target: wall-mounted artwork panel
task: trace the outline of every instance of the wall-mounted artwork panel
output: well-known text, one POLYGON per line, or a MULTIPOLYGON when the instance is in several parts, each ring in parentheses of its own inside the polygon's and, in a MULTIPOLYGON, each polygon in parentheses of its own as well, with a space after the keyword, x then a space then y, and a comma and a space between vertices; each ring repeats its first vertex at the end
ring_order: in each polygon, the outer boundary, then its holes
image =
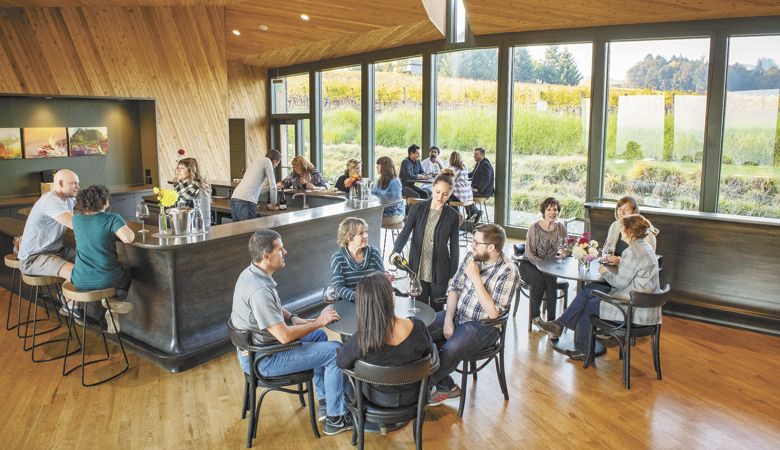
POLYGON ((109 144, 107 127, 69 127, 68 129, 70 156, 108 155, 109 144))
POLYGON ((57 157, 68 157, 67 134, 67 129, 64 127, 37 127, 33 128, 23 128, 24 152, 25 159, 31 159, 57 157))
POLYGON ((21 133, 20 128, 0 128, 0 160, 15 159, 22 159, 21 133))

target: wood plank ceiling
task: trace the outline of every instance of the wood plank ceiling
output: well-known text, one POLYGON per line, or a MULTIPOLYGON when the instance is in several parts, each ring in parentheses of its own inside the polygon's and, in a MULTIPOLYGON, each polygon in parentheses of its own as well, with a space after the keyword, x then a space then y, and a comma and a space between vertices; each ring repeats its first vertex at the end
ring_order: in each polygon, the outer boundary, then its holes
POLYGON ((225 6, 225 35, 227 59, 261 67, 275 67, 424 42, 444 39, 446 0, 265 0, 261 2, 250 0, 0 0, 0 7, 80 7, 149 6, 225 6), (309 15, 310 21, 301 20, 301 14, 309 15), (233 30, 239 30, 240 36, 233 35, 233 30))
POLYGON ((467 15, 473 34, 478 35, 541 30, 575 28, 623 24, 652 23, 727 18, 780 15, 780 0, 591 0, 587 1, 557 0, 464 0, 467 15))

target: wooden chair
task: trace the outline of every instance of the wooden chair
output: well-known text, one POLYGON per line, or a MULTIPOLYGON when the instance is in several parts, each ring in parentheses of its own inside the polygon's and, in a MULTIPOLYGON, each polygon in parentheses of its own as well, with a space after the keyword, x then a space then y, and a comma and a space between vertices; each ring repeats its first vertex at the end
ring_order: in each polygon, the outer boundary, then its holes
POLYGON ((497 375, 501 390, 505 401, 509 400, 508 390, 506 380, 504 356, 504 351, 506 331, 506 325, 509 314, 509 309, 497 318, 480 322, 486 326, 497 326, 499 330, 499 337, 495 343, 482 350, 468 360, 464 360, 461 367, 455 371, 461 374, 461 392, 458 415, 462 418, 465 405, 465 401, 468 375, 472 375, 476 382, 478 372, 487 366, 491 361, 495 361, 497 375), (482 364, 477 365, 478 361, 482 364))
POLYGON ((623 379, 625 388, 630 390, 630 359, 632 340, 637 337, 650 336, 652 341, 653 362, 658 380, 662 380, 660 356, 660 338, 661 324, 651 325, 637 325, 632 323, 633 316, 636 309, 641 308, 662 308, 670 296, 670 288, 668 284, 658 293, 641 293, 632 291, 628 302, 613 297, 601 291, 593 291, 594 295, 602 301, 609 303, 618 308, 623 317, 622 322, 616 323, 602 319, 595 315, 591 315, 591 326, 588 350, 583 367, 587 368, 591 363, 595 363, 595 336, 597 332, 610 335, 618 341, 620 348, 620 356, 623 361, 623 379))
POLYGON ((248 427, 246 447, 251 449, 253 440, 256 436, 260 408, 265 397, 269 392, 278 391, 298 395, 301 405, 305 407, 304 394, 308 394, 310 422, 312 430, 316 438, 320 438, 314 406, 313 383, 313 370, 302 371, 273 377, 263 376, 257 369, 256 357, 265 358, 277 352, 287 351, 300 347, 302 343, 297 341, 286 344, 261 346, 253 345, 251 338, 251 331, 236 328, 229 319, 228 325, 231 342, 240 350, 249 352, 251 374, 244 373, 245 383, 243 405, 241 419, 245 418, 248 411, 250 418, 248 427), (257 391, 258 386, 265 389, 258 398, 257 391), (297 385, 297 389, 287 388, 297 385), (302 388, 305 383, 306 389, 302 388))
MULTIPOLYGON (((530 289, 531 285, 525 282, 521 276, 519 279, 519 285, 515 293, 514 307, 513 312, 513 317, 516 317, 520 302, 520 301, 524 295, 528 300, 529 309, 528 320, 528 332, 532 332, 531 302, 530 304, 530 289)), ((568 297, 569 283, 565 281, 557 281, 557 290, 558 294, 555 300, 556 301, 563 299, 564 311, 568 306, 568 297)), ((512 257, 513 262, 514 261, 518 271, 520 271, 520 266, 522 259, 522 252, 518 255, 517 251, 512 257)), ((542 302, 547 302, 546 296, 542 302)), ((554 320, 554 318, 547 318, 547 320, 554 320)))
POLYGON ((342 370, 348 377, 353 389, 353 396, 348 403, 348 407, 355 420, 352 437, 352 444, 357 445, 359 450, 364 449, 364 431, 366 421, 385 426, 414 419, 414 439, 418 450, 422 450, 422 431, 427 400, 429 376, 439 368, 439 360, 438 351, 434 343, 431 350, 431 354, 419 360, 401 367, 395 366, 378 366, 358 360, 352 370, 342 370), (385 407, 377 405, 365 398, 364 389, 365 385, 395 386, 410 385, 409 384, 420 383, 417 403, 408 406, 392 407, 385 407))
MULTIPOLYGON (((106 300, 104 304, 108 310, 110 319, 115 329, 117 328, 111 308, 109 300, 116 295, 116 288, 83 291, 75 288, 71 282, 65 282, 62 286, 63 295, 66 300, 78 303, 82 305, 84 317, 82 323, 82 337, 79 341, 81 353, 81 363, 69 369, 67 367, 67 357, 72 330, 78 341, 78 330, 74 330, 74 319, 72 314, 68 321, 68 336, 66 344, 65 356, 63 360, 63 377, 80 367, 81 371, 81 386, 88 387, 99 385, 116 378, 125 373, 129 368, 129 361, 121 337, 121 332, 116 333, 117 340, 121 350, 124 367, 112 375, 94 382, 87 383, 85 379, 86 366, 93 364, 110 360, 111 356, 109 351, 106 337, 107 331, 100 330, 106 357, 86 361, 87 325, 87 314, 89 306, 99 304, 102 300, 106 300)), ((98 305, 93 308, 99 310, 98 305)))

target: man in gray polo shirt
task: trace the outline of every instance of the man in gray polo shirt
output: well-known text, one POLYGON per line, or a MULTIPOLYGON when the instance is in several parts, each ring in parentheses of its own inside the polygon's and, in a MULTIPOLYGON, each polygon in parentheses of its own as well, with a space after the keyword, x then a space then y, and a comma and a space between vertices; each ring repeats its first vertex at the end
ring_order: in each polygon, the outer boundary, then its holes
POLYGON ((69 282, 76 254, 75 248, 65 247, 63 239, 67 228, 72 229, 73 210, 75 203, 75 198, 79 190, 79 177, 73 172, 64 168, 56 172, 53 181, 52 191, 43 194, 33 207, 26 222, 19 250, 18 256, 21 272, 28 275, 51 276, 59 276, 69 282))
MULTIPOLYGON (((316 319, 303 320, 282 307, 272 274, 285 266, 284 258, 286 254, 281 237, 277 232, 269 229, 262 229, 255 232, 249 241, 249 250, 252 262, 240 275, 235 286, 231 317, 232 324, 238 328, 252 331, 253 342, 258 345, 273 345, 284 344, 297 340, 302 341, 302 346, 291 350, 275 353, 257 362, 257 370, 265 376, 276 376, 313 369, 315 388, 320 405, 318 419, 325 422, 324 434, 332 435, 352 429, 352 419, 347 411, 344 398, 346 379, 336 364, 336 352, 341 343, 327 340, 327 336, 320 328, 340 318, 332 307, 326 307, 316 319)), ((246 373, 252 373, 248 355, 238 351, 239 364, 246 373)))

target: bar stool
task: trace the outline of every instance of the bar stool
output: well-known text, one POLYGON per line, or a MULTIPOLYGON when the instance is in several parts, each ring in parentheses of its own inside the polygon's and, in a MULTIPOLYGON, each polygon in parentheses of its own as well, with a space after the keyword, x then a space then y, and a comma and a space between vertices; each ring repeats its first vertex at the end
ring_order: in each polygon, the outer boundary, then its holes
POLYGON ((383 223, 380 228, 385 231, 383 235, 382 254, 384 258, 386 247, 387 233, 390 232, 392 237, 393 243, 400 232, 400 230, 404 228, 405 222, 403 221, 397 223, 384 225, 383 223))
POLYGON ((482 213, 483 221, 486 223, 491 223, 488 212, 487 203, 490 197, 483 197, 475 195, 473 198, 474 204, 478 206, 478 207, 482 213))
POLYGON ((31 350, 31 357, 33 362, 45 362, 62 358, 66 355, 64 354, 42 359, 36 359, 35 353, 35 349, 41 346, 61 342, 65 342, 66 338, 58 338, 36 343, 36 338, 42 335, 50 333, 60 328, 63 324, 58 308, 53 299, 59 297, 59 284, 64 281, 62 278, 54 276, 38 276, 22 274, 22 281, 30 287, 32 301, 28 303, 27 317, 27 321, 25 325, 24 344, 24 351, 31 350), (50 304, 54 310, 54 314, 57 319, 57 325, 42 331, 38 331, 38 322, 51 319, 48 311, 50 304), (42 302, 47 314, 47 319, 38 319, 38 312, 39 298, 42 302), (42 287, 47 288, 49 295, 48 299, 42 296, 40 292, 42 287), (33 326, 32 334, 28 333, 30 323, 33 326), (31 338, 32 342, 28 348, 27 344, 27 338, 31 338), (32 308, 34 318, 30 321, 30 312, 32 308), (55 289, 52 293, 52 285, 55 289))
MULTIPOLYGON (((6 330, 11 330, 14 328, 18 328, 20 324, 21 296, 21 289, 22 279, 20 269, 20 263, 15 254, 12 253, 4 256, 4 265, 12 270, 12 279, 7 313, 6 330), (10 317, 14 294, 14 290, 17 279, 17 273, 19 273, 18 279, 19 287, 17 297, 18 301, 18 305, 17 309, 18 313, 17 322, 15 326, 10 326, 10 317)), ((20 338, 19 330, 16 331, 20 338)))
POLYGON ((85 382, 85 367, 88 365, 109 360, 111 355, 108 349, 106 336, 107 331, 100 330, 106 354, 105 358, 95 359, 89 361, 85 361, 86 338, 87 324, 87 307, 95 304, 105 299, 104 304, 109 312, 109 316, 115 329, 117 328, 114 320, 114 316, 111 310, 109 299, 114 297, 116 293, 116 289, 112 288, 88 291, 81 291, 76 289, 71 282, 65 282, 62 286, 63 294, 66 300, 83 304, 84 320, 82 324, 82 337, 80 341, 81 359, 81 364, 67 370, 67 356, 72 330, 78 341, 78 330, 73 331, 73 325, 74 321, 72 315, 68 322, 68 336, 65 349, 66 355, 63 361, 63 376, 70 374, 75 369, 81 368, 81 384, 86 387, 98 385, 111 380, 121 375, 127 371, 129 367, 129 362, 122 341, 119 330, 116 335, 124 360, 124 368, 113 375, 99 381, 88 383, 85 382))
POLYGON ((470 245, 471 237, 473 230, 473 226, 470 232, 467 227, 469 226, 470 222, 468 222, 465 207, 466 207, 465 203, 458 201, 449 201, 448 204, 453 207, 457 209, 459 213, 459 226, 460 230, 459 235, 462 241, 461 246, 466 248, 470 245))

